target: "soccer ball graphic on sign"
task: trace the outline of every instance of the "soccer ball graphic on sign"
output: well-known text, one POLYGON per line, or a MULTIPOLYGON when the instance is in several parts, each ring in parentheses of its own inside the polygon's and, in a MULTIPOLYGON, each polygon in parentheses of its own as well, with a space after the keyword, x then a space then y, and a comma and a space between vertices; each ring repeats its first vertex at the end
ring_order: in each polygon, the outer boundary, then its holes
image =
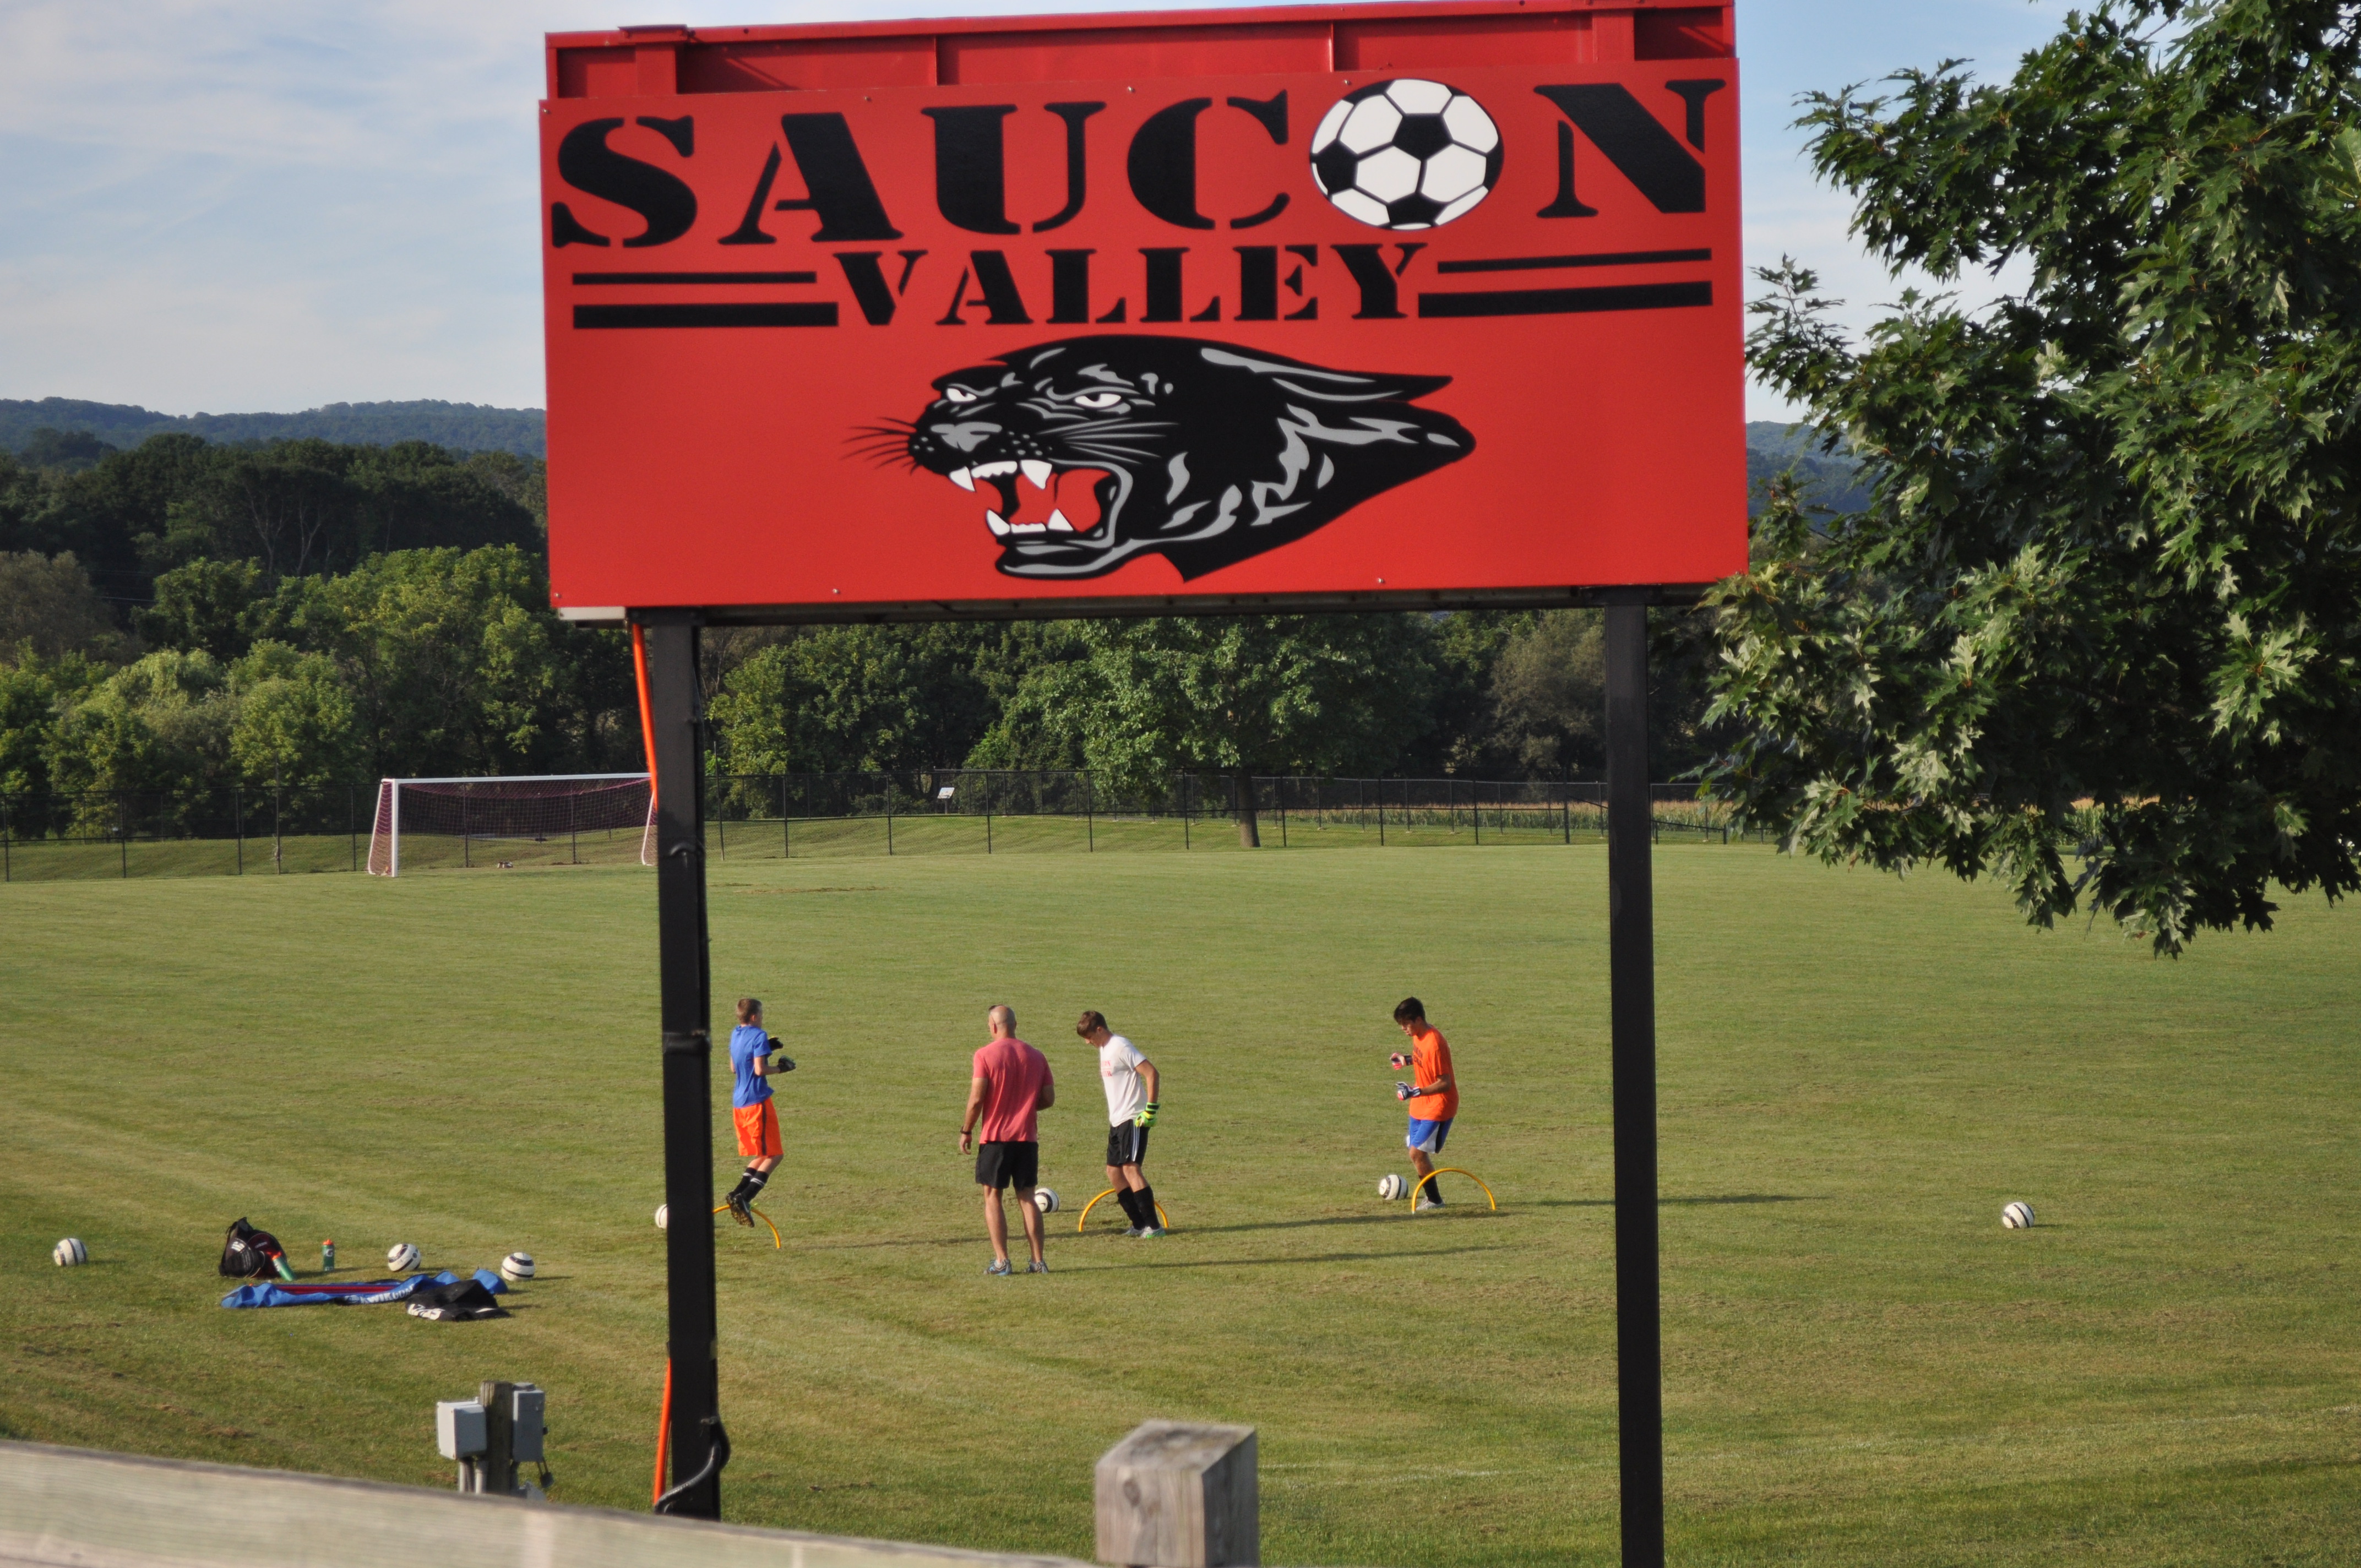
POLYGON ((1364 224, 1392 230, 1418 230, 1447 224, 1478 205, 1499 180, 1503 145, 1496 123, 1474 99, 1444 83, 1405 77, 1356 89, 1334 104, 1312 135, 1310 156, 1315 182, 1334 206, 1364 224))

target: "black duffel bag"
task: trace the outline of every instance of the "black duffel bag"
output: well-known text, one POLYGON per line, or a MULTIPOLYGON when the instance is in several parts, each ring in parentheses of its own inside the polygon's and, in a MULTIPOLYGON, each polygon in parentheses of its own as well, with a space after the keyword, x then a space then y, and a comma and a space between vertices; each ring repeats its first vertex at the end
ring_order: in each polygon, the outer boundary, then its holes
POLYGON ((285 1272, 283 1249, 276 1237, 251 1225, 247 1218, 241 1216, 229 1227, 220 1260, 219 1272, 223 1277, 236 1278, 268 1277, 285 1272))

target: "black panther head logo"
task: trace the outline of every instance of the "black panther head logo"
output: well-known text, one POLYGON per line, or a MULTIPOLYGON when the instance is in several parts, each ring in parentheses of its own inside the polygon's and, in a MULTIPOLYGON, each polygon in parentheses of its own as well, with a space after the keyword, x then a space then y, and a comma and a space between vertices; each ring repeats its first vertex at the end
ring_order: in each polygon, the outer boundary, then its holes
POLYGON ((1043 344, 936 379, 937 398, 911 426, 887 437, 910 462, 979 497, 984 525, 1003 547, 997 569, 1016 576, 1082 578, 1102 575, 1143 552, 1162 554, 1191 579, 1303 537, 1369 498, 1468 455, 1475 441, 1458 422, 1412 401, 1447 385, 1449 378, 1383 375, 1326 369, 1268 353, 1210 342, 1143 335, 1104 335, 1043 344))

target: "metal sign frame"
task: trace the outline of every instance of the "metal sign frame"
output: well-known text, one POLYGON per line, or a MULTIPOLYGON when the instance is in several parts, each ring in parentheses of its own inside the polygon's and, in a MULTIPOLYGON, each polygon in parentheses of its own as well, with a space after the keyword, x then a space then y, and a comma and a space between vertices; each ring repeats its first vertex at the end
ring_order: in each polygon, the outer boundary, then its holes
MULTIPOLYGON (((551 348, 552 603, 568 620, 629 624, 642 637, 642 716, 654 774, 666 1201, 672 1214, 697 1216, 713 1209, 710 1003, 701 789, 704 718, 696 673, 698 628, 705 623, 919 620, 1408 609, 1603 606, 1607 617, 1609 868, 1621 1558, 1633 1568, 1659 1568, 1664 1559, 1650 807, 1646 777, 1647 608, 1694 600, 1697 584, 1744 567, 1742 358, 1736 331, 1736 65, 1730 5, 1653 5, 1647 0, 1453 0, 1448 3, 695 30, 682 26, 550 36, 543 203, 551 348), (1518 534, 1550 564, 1536 573, 1445 551, 1405 572, 1366 569, 1385 550, 1401 548, 1395 498, 1433 486, 1433 466, 1369 492, 1337 514, 1369 525, 1360 535, 1325 525, 1191 573, 1184 552, 1143 550, 1180 573, 1154 584, 1113 573, 1065 581, 1008 574, 1029 558, 1011 542, 1001 544, 1000 582, 969 569, 880 588, 899 568, 871 575, 852 593, 818 591, 796 561, 717 576, 715 533, 735 493, 676 481, 685 450, 698 450, 695 419, 631 442, 612 420, 650 407, 646 388, 687 387, 730 333, 845 320, 855 306, 873 326, 891 324, 886 241, 851 241, 821 252, 841 294, 746 298, 743 290, 803 291, 819 268, 657 266, 621 258, 689 235, 698 207, 683 163, 718 135, 689 123, 742 130, 750 121, 716 109, 731 95, 803 93, 788 113, 809 115, 805 147, 787 135, 760 164, 741 228, 755 232, 785 213, 813 235, 860 197, 813 182, 828 116, 868 126, 849 98, 903 91, 904 108, 931 109, 936 216, 971 237, 957 241, 965 266, 939 329, 971 328, 975 348, 933 380, 937 404, 993 388, 961 377, 960 364, 1016 368, 1035 338, 1116 323, 1082 313, 1077 263, 1038 255, 1044 274, 1030 284, 985 259, 1016 245, 985 246, 973 236, 1015 231, 994 126, 1027 104, 1081 127, 1113 93, 1084 100, 1062 88, 1075 82, 1154 87, 1158 107, 1129 126, 1134 197, 1167 225, 1255 226, 1257 213, 1211 217, 1171 201, 1156 212, 1156 181, 1195 157, 1194 141, 1138 150, 1149 121, 1191 125, 1219 99, 1261 127, 1275 145, 1306 140, 1290 122, 1285 135, 1267 81, 1250 91, 1237 80, 1270 71, 1332 79, 1341 92, 1431 71, 1439 80, 1499 63, 1499 39, 1516 38, 1521 55, 1556 63, 1550 220, 1607 214, 1631 186, 1659 217, 1697 214, 1679 184, 1686 168, 1715 182, 1713 244, 1443 258, 1483 263, 1461 271, 1554 274, 1543 287, 1481 291, 1518 297, 1514 313, 1537 305, 1542 333, 1626 310, 1669 318, 1712 305, 1727 344, 1690 337, 1675 383, 1694 406, 1660 411, 1660 423, 1686 421, 1686 464, 1664 465, 1661 506, 1630 488, 1614 492, 1612 526, 1641 543, 1619 556, 1548 552, 1565 519, 1523 496, 1518 534), (1688 267, 1687 291, 1565 280, 1593 269, 1688 267), (1641 74, 1679 101, 1679 115, 1616 87, 1644 61, 1697 61, 1677 77, 1641 74), (1727 116, 1729 148, 1713 150, 1710 116, 1727 116), (679 522, 692 519, 701 538, 685 550, 679 522), (1049 310, 1024 291, 1046 280, 1049 310), (1214 78, 1221 93, 1176 91, 1214 78)), ((713 1230, 689 1222, 667 1231, 673 1483, 666 1508, 718 1519, 728 1441, 719 1418, 713 1230)), ((1221 322, 1232 346, 1301 392, 1345 371, 1280 345, 1269 287, 1295 289, 1284 274, 1262 275, 1266 247, 1219 235, 1240 267, 1228 314, 1169 309, 1173 291, 1187 303, 1179 244, 1139 246, 1147 314, 1221 322)), ((1391 272, 1398 310, 1417 250, 1440 246, 1447 225, 1411 241, 1372 229, 1358 246, 1321 212, 1323 229, 1286 252, 1350 289, 1341 298, 1368 310, 1391 272)), ((898 458, 972 492, 979 477, 914 421, 894 433, 898 458)), ((1386 418, 1447 440, 1470 426, 1412 420, 1405 411, 1441 389, 1396 384, 1345 387, 1386 405, 1386 418)), ((1366 344, 1376 323, 1498 318, 1447 302, 1365 322, 1335 341, 1366 344)))

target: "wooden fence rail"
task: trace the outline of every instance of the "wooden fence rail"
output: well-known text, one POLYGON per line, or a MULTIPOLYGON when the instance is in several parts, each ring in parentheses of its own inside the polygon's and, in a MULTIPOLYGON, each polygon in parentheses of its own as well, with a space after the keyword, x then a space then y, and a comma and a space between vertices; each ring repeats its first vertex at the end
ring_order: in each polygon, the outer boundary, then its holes
POLYGON ((1071 1560, 774 1530, 356 1481, 15 1442, 0 1442, 0 1564, 38 1564, 49 1568, 1083 1568, 1071 1560))

